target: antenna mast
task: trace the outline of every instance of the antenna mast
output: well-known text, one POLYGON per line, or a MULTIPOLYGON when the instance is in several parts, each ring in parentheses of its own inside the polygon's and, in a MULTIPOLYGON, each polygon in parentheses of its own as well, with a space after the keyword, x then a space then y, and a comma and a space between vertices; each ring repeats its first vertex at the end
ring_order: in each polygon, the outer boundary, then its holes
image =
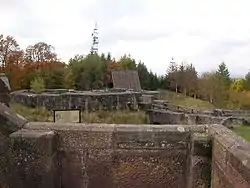
POLYGON ((97 54, 98 52, 98 47, 99 41, 98 34, 97 23, 95 23, 95 27, 92 34, 92 44, 90 53, 93 54, 97 54))

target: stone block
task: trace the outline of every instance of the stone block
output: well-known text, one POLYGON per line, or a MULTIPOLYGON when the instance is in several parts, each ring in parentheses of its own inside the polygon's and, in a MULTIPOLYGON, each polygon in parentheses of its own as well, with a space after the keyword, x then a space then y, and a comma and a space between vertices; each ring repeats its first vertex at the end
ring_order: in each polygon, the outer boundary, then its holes
POLYGON ((65 150, 60 152, 60 156, 62 165, 62 185, 67 188, 74 187, 78 188, 79 187, 112 187, 112 183, 113 153, 113 149, 85 149, 83 150, 74 151, 65 150))
POLYGON ((60 187, 60 175, 58 171, 57 164, 58 164, 56 151, 57 149, 57 137, 53 131, 41 131, 28 130, 22 129, 10 135, 11 142, 10 151, 11 149, 10 171, 10 182, 9 180, 10 187, 17 188, 53 188, 60 187))
POLYGON ((186 124, 186 120, 185 115, 184 113, 175 112, 167 110, 149 110, 148 112, 150 124, 186 124))
POLYGON ((143 188, 148 187, 160 188, 171 187, 186 187, 185 169, 187 154, 185 150, 181 152, 171 152, 163 150, 117 150, 115 153, 115 157, 113 167, 113 179, 115 187, 143 188))

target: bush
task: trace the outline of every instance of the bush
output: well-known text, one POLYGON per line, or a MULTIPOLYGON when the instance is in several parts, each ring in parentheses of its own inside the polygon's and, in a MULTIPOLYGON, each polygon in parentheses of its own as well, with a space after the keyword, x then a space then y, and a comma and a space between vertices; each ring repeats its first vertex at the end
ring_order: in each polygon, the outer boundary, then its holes
POLYGON ((32 82, 31 80, 31 86, 30 86, 33 91, 37 93, 41 93, 45 91, 45 83, 43 78, 39 77, 35 78, 32 82))

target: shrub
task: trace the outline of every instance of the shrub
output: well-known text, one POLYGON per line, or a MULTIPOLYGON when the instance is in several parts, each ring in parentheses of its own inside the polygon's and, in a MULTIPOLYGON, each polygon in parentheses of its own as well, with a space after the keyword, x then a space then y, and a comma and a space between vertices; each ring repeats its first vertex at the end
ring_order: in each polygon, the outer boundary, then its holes
POLYGON ((37 93, 41 93, 45 91, 45 83, 43 78, 39 77, 35 78, 35 79, 31 81, 31 86, 30 86, 33 91, 37 93))

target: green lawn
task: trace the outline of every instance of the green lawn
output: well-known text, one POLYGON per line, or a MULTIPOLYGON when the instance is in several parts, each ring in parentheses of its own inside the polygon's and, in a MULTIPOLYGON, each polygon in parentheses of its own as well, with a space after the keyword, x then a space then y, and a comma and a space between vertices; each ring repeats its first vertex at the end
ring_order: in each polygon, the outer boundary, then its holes
POLYGON ((236 127, 232 130, 242 137, 248 141, 250 141, 250 127, 246 126, 238 126, 240 127, 236 127))
POLYGON ((198 99, 197 99, 183 95, 184 94, 176 94, 175 92, 167 91, 161 91, 160 97, 161 99, 166 100, 170 102, 170 104, 178 106, 185 108, 190 108, 200 110, 208 110, 216 108, 210 103, 209 102, 198 99))

